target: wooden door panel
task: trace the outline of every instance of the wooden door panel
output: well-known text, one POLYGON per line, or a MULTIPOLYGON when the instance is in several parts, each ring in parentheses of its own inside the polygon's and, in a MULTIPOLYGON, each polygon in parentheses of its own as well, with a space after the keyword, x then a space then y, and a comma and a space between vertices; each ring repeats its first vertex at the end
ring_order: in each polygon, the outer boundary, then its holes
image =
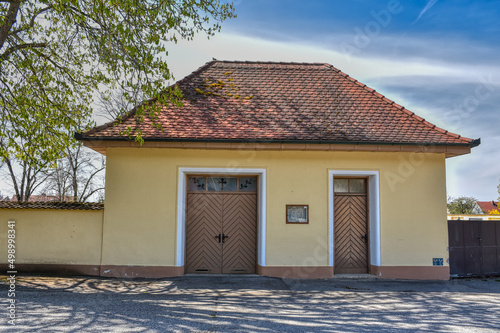
POLYGON ((481 245, 482 273, 486 275, 495 275, 500 274, 500 263, 498 260, 498 251, 496 230, 500 223, 493 221, 483 221, 481 224, 481 245))
POLYGON ((255 273, 256 259, 256 238, 257 234, 256 221, 256 212, 257 202, 255 194, 230 194, 224 196, 223 207, 223 234, 227 237, 223 244, 222 261, 223 265, 222 270, 223 273, 255 273))
POLYGON ((215 194, 208 194, 190 193, 187 197, 186 239, 186 273, 222 273, 221 259, 222 255, 222 247, 216 236, 222 233, 222 196, 215 194))
POLYGON ((463 224, 464 232, 464 251, 465 269, 467 273, 474 275, 481 275, 481 240, 480 233, 481 221, 468 221, 463 224))
POLYGON ((464 231, 464 221, 448 221, 449 248, 449 254, 450 276, 465 276, 466 274, 465 262, 464 231))
POLYGON ((449 249, 450 263, 449 261, 450 269, 450 275, 453 276, 466 276, 467 272, 466 270, 464 256, 465 258, 465 249, 462 247, 456 247, 454 248, 450 247, 449 249))
POLYGON ((335 272, 342 274, 368 273, 368 245, 364 238, 368 236, 367 223, 367 195, 340 195, 336 194, 334 198, 334 216, 335 262, 335 272))
POLYGON ((186 273, 256 273, 257 204, 257 195, 253 194, 189 193, 187 197, 186 238, 186 273), (215 236, 220 234, 228 236, 222 244, 215 236))
POLYGON ((468 275, 481 275, 482 271, 481 270, 481 248, 479 247, 465 247, 464 249, 465 271, 466 271, 468 275))
POLYGON ((449 248, 454 247, 452 248, 459 247, 464 247, 464 238, 463 221, 457 220, 459 221, 448 221, 448 226, 449 244, 449 248))

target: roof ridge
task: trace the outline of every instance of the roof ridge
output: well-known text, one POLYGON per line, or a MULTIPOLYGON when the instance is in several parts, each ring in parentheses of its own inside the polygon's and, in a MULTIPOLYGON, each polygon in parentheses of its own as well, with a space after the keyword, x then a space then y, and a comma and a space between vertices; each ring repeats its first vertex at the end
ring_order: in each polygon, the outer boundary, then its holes
POLYGON ((212 65, 216 63, 219 60, 214 60, 216 59, 209 61, 204 64, 194 71, 187 75, 181 79, 175 82, 171 85, 168 87, 171 87, 179 84, 194 76, 199 74, 200 72, 206 68, 208 68, 212 65))
POLYGON ((306 65, 325 66, 332 66, 326 63, 314 62, 294 62, 272 61, 253 61, 231 60, 221 60, 215 59, 211 61, 206 63, 206 65, 210 63, 217 63, 238 64, 271 64, 292 65, 306 65))

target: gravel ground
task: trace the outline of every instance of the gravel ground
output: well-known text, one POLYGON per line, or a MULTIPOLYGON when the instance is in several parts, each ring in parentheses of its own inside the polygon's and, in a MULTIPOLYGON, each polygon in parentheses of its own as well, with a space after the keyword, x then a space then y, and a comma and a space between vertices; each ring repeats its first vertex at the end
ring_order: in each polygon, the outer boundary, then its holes
POLYGON ((441 281, 402 281, 371 279, 288 280, 256 276, 187 276, 165 279, 121 279, 86 277, 44 277, 30 276, 18 277, 16 284, 16 326, 8 324, 8 285, 5 275, 0 282, 1 307, 0 332, 500 332, 500 278, 441 281))

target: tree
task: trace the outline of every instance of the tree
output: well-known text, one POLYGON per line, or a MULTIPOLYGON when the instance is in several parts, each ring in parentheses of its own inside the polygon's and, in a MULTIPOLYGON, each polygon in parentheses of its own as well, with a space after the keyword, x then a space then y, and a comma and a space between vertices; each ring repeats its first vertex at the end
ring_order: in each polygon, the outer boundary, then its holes
MULTIPOLYGON (((117 0, 0 0, 0 127, 0 159, 8 165, 17 196, 21 199, 34 191, 40 179, 40 172, 62 157, 67 146, 74 145, 73 133, 93 126, 91 105, 95 97, 99 95, 106 101, 117 91, 123 92, 124 106, 138 104, 137 97, 155 98, 160 103, 180 103, 181 92, 167 88, 168 81, 173 77, 166 63, 166 44, 181 39, 192 39, 196 33, 204 33, 210 36, 219 31, 221 22, 235 16, 233 6, 216 0, 157 0, 151 1, 117 0), (19 167, 23 172, 16 172, 19 167)), ((159 113, 159 104, 149 105, 145 102, 138 110, 136 121, 141 122, 145 116, 156 119, 159 113)), ((137 141, 142 142, 141 132, 134 134, 137 141)), ((122 109, 117 114, 122 114, 128 110, 122 109)))
MULTIPOLYGON (((12 157, 8 155, 3 157, 3 163, 7 166, 2 169, 2 173, 10 182, 18 201, 27 201, 30 196, 36 191, 47 178, 47 174, 45 170, 48 168, 49 162, 45 160, 41 156, 34 143, 37 140, 32 140, 33 136, 37 134, 36 130, 24 137, 18 138, 16 149, 16 154, 12 157)), ((4 142, 5 138, 0 138, 0 147, 5 147, 4 142)))
POLYGON ((456 198, 450 197, 448 198, 448 202, 447 206, 450 214, 483 214, 477 207, 477 199, 473 197, 460 196, 456 198))
POLYGON ((56 167, 50 170, 44 186, 44 192, 58 196, 60 201, 67 200, 68 197, 72 197, 72 201, 79 202, 85 202, 92 198, 98 197, 99 200, 104 197, 104 177, 103 172, 105 169, 106 161, 104 156, 90 150, 79 143, 75 148, 68 148, 65 157, 56 161, 56 167))

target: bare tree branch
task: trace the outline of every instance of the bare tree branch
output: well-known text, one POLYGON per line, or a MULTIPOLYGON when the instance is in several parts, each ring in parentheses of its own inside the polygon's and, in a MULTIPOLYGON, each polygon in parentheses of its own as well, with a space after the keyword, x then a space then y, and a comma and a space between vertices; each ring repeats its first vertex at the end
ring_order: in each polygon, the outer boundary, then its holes
POLYGON ((33 28, 36 20, 39 15, 53 8, 53 6, 51 5, 41 9, 35 13, 32 16, 29 24, 17 29, 10 32, 9 35, 16 35, 21 32, 22 32, 30 28, 33 28))
POLYGON ((25 44, 20 44, 13 46, 9 48, 1 55, 0 56, 0 61, 6 60, 10 55, 11 54, 17 51, 25 49, 43 48, 47 46, 47 43, 27 43, 25 44))
POLYGON ((103 192, 104 187, 97 183, 103 180, 102 173, 105 169, 105 163, 104 159, 98 160, 99 154, 88 150, 81 145, 77 146, 66 150, 66 156, 58 161, 55 168, 51 171, 44 190, 59 197, 63 200, 69 200, 68 196, 71 195, 73 201, 85 202, 95 195, 96 193, 103 192))
POLYGON ((101 187, 97 188, 90 192, 84 197, 80 198, 80 202, 85 202, 94 194, 100 191, 104 191, 105 189, 105 187, 101 187))
POLYGON ((97 191, 95 190, 93 191, 83 199, 83 197, 94 179, 95 176, 100 172, 104 170, 105 170, 105 166, 103 166, 100 168, 95 170, 88 178, 82 191, 81 190, 81 195, 79 199, 79 201, 80 201, 84 202, 89 196, 95 192, 97 191))

